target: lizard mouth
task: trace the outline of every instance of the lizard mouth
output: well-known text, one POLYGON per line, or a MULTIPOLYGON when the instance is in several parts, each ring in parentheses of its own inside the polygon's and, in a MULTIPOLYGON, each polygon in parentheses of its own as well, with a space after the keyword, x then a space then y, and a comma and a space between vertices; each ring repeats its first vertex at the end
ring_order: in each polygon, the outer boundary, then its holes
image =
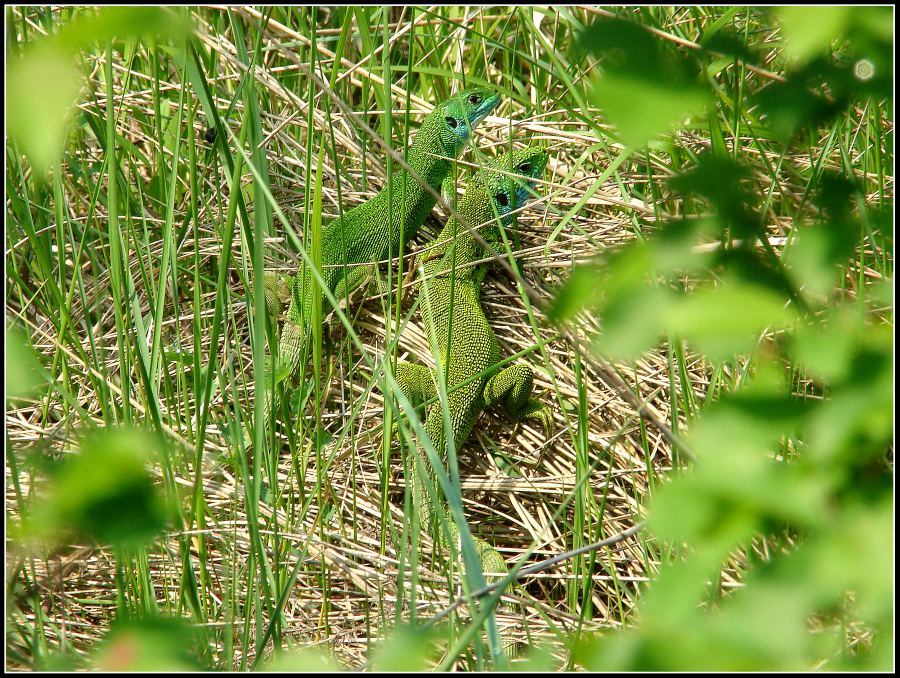
POLYGON ((494 94, 484 100, 478 108, 472 113, 470 121, 471 126, 473 127, 479 124, 500 102, 500 97, 498 94, 494 94))

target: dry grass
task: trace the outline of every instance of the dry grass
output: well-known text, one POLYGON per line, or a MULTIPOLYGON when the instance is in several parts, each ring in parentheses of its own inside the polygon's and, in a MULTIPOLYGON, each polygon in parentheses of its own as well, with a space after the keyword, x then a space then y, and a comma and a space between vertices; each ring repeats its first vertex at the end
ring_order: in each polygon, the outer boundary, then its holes
MULTIPOLYGON (((533 561, 570 549, 574 542, 575 508, 556 511, 573 494, 577 476, 576 428, 579 388, 585 389, 591 473, 582 542, 619 533, 640 521, 654 485, 679 463, 660 429, 642 423, 633 408, 586 357, 580 379, 574 367, 577 348, 555 335, 539 309, 533 309, 541 335, 535 336, 522 296, 504 270, 493 269, 482 297, 504 357, 546 340, 546 359, 533 352, 536 392, 553 407, 556 431, 549 439, 530 424, 517 426, 504 414, 486 411, 460 456, 464 510, 474 533, 488 539, 511 563, 534 542, 533 561)), ((383 515, 379 461, 383 398, 354 348, 352 374, 348 376, 344 330, 332 326, 331 338, 345 359, 332 367, 322 425, 335 439, 325 449, 329 516, 320 516, 316 501, 301 513, 301 488, 313 487, 318 475, 313 463, 299 473, 287 443, 278 457, 276 495, 259 504, 260 528, 270 561, 285 577, 302 550, 309 564, 301 567, 284 609, 283 636, 296 643, 328 646, 347 665, 363 665, 370 645, 394 619, 396 601, 409 601, 408 571, 401 577, 394 543, 381 547, 383 520, 390 520, 397 535, 403 531, 403 471, 398 458, 392 460, 388 516, 383 515)), ((549 301, 574 262, 629 242, 672 205, 663 191, 658 205, 646 201, 647 164, 627 162, 568 219, 564 219, 623 148, 615 143, 599 148, 596 135, 566 107, 553 106, 567 95, 561 82, 551 93, 525 89, 523 97, 540 96, 549 106, 533 116, 516 100, 507 100, 479 128, 475 143, 488 156, 527 141, 547 144, 552 160, 536 199, 520 218, 523 248, 519 255, 526 282, 549 301)), ((24 297, 8 298, 9 314, 20 318, 32 333, 34 345, 76 397, 80 413, 53 392, 46 398, 6 410, 7 442, 21 459, 31 452, 55 456, 73 452, 73 435, 89 420, 101 427, 112 423, 100 399, 130 399, 136 418, 150 416, 137 369, 125 374, 119 361, 109 273, 85 261, 72 262, 69 242, 66 278, 79 266, 86 297, 76 296, 71 308, 75 336, 58 337, 58 322, 28 304, 24 297), (95 350, 82 328, 92 326, 95 350)), ((243 487, 218 422, 237 405, 248 411, 254 389, 244 275, 230 276, 225 325, 216 347, 207 332, 198 338, 203 356, 219 355, 236 391, 215 389, 203 451, 204 540, 210 629, 234 636, 234 667, 240 666, 245 608, 257 602, 243 487)), ((49 648, 65 645, 81 653, 106 632, 116 598, 114 557, 106 550, 71 544, 49 556, 31 553, 7 539, 7 586, 18 623, 39 625, 49 648), (40 601, 43 619, 36 620, 31 601, 40 601)), ((266 102, 261 121, 274 195, 297 228, 300 224, 307 171, 305 151, 307 105, 303 94, 283 84, 286 75, 297 70, 290 42, 307 38, 272 20, 262 42, 266 62, 255 71, 257 95, 266 102)), ((214 271, 219 259, 228 185, 222 172, 201 164, 198 238, 188 229, 174 256, 187 281, 167 300, 161 336, 164 347, 191 347, 195 326, 209 327, 215 300, 214 271), (214 282, 201 288, 196 308, 190 276, 195 256, 214 282)), ((642 583, 652 579, 659 564, 658 548, 640 536, 599 554, 592 575, 593 616, 585 621, 583 630, 622 625, 628 618, 642 583)), ((632 364, 616 366, 623 379, 669 426, 684 427, 686 392, 702 403, 712 374, 704 360, 685 356, 681 375, 666 344, 632 364)), ((326 154, 323 208, 329 219, 338 212, 338 181, 344 210, 371 197, 385 182, 384 154, 369 142, 364 150, 352 121, 333 109, 330 114, 344 175, 326 154), (363 152, 367 158, 365 189, 357 190, 363 152)), ((501 611, 500 628, 511 626, 520 639, 558 639, 553 627, 571 633, 579 624, 565 584, 584 575, 568 562, 527 581, 526 618, 501 611)), ((115 62, 119 133, 150 158, 161 152, 153 127, 155 84, 150 77, 115 62)), ((193 569, 203 571, 194 523, 188 531, 171 533, 147 551, 147 567, 160 610, 182 611, 179 536, 191 534, 193 569)), ((160 402, 165 431, 176 444, 175 483, 187 504, 194 479, 197 402, 177 385, 178 398, 160 402)), ((220 10, 199 13, 201 43, 218 56, 214 80, 220 92, 232 91, 243 71, 231 34, 202 23, 220 10)), ((355 325, 367 354, 378 364, 385 353, 385 300, 377 295, 362 301, 355 325)), ((161 216, 137 222, 129 265, 136 282, 162 255, 161 216)), ((350 53, 340 69, 341 96, 351 103, 361 100, 363 83, 379 83, 375 60, 350 53)), ((457 596, 441 574, 422 568, 416 598, 420 620, 438 612, 457 596)), ((398 357, 433 366, 421 319, 415 314, 400 336, 398 357)), ((102 54, 85 56, 94 79, 80 108, 92 114, 105 109, 102 54)), ((68 219, 103 223, 105 207, 88 217, 89 196, 66 178, 68 219)), ((291 272, 298 261, 283 237, 267 240, 267 269, 291 272)), ((86 135, 74 152, 82 164, 102 161, 102 148, 86 135)), ((777 250, 791 232, 790 221, 774 214, 768 231, 777 250)), ((779 177, 776 201, 804 193, 791 172, 779 177)), ((159 95, 176 97, 181 84, 173 67, 158 83, 159 95)), ((137 286, 137 306, 152 319, 156 290, 137 286)), ((421 247, 447 217, 437 209, 415 241, 421 247)), ((686 151, 698 152, 710 143, 702 134, 684 134, 678 140, 686 151)), ((666 154, 649 155, 655 181, 672 173, 666 154)), ((20 464, 19 481, 28 493, 39 492, 41 480, 20 464)), ((465 26, 479 27, 497 10, 469 8, 465 26)), ((721 576, 724 589, 740 586, 740 558, 721 576)), ((127 168, 132 181, 149 181, 156 169, 139 163, 127 168)), ((420 121, 433 104, 411 95, 411 120, 420 121)), ((403 41, 410 25, 405 17, 388 28, 392 40, 403 41)), ((13 485, 7 480, 7 515, 15 520, 19 509, 13 485)), ((246 243, 235 237, 233 260, 249 263, 246 243)), ((398 108, 406 101, 405 81, 400 77, 392 89, 398 108)), ((327 126, 321 97, 314 102, 316 129, 327 126)), ((173 384, 179 384, 179 364, 163 363, 173 384)), ((783 161, 797 171, 810 161, 800 155, 783 161)), ((178 224, 189 208, 187 191, 175 212, 178 224)), ((441 44, 451 55, 459 44, 451 32, 441 44)), ((243 7, 234 13, 255 21, 260 12, 243 7)), ((232 119, 244 117, 244 102, 238 97, 232 119)), ((149 215, 163 215, 163 205, 147 204, 149 215)), ((206 129, 201 115, 194 125, 198 140, 206 129)), ((7 241, 7 257, 16 258, 17 243, 7 241)), ((232 102, 221 96, 215 103, 224 112, 232 102)), ((97 256, 106 257, 105 242, 96 242, 97 256)), ((250 639, 260 632, 250 614, 250 639)), ((418 14, 417 28, 427 23, 428 14, 418 14)), ((327 74, 330 49, 322 44, 327 74)), ((24 648, 8 635, 8 647, 24 648)), ((462 160, 476 164, 470 149, 462 160)), ((578 333, 586 338, 587 318, 578 333)))

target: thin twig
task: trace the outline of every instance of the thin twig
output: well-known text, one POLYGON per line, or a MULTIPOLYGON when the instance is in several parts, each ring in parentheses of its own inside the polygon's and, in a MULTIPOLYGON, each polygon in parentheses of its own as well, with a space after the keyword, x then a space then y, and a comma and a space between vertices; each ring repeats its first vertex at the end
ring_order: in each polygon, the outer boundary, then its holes
MULTIPOLYGON (((630 528, 609 538, 592 543, 582 547, 565 552, 538 562, 517 572, 512 573, 500 581, 487 585, 471 594, 472 600, 477 600, 499 589, 504 588, 510 583, 538 573, 566 560, 617 544, 629 538, 644 528, 645 522, 639 522, 630 528)), ((461 606, 467 600, 466 596, 460 596, 449 606, 425 622, 426 626, 435 624, 461 606)))

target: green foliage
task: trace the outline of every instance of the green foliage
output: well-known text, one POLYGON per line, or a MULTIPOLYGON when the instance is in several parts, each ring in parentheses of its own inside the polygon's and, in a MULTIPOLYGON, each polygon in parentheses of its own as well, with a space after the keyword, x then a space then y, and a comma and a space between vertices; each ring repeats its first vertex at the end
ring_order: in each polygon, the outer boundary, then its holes
POLYGON ((345 670, 323 651, 313 648, 297 648, 278 652, 257 671, 264 672, 289 672, 293 673, 320 672, 335 672, 345 670))
POLYGON ((784 50, 787 57, 797 62, 808 61, 812 57, 826 52, 833 41, 843 34, 848 19, 853 13, 853 9, 848 6, 816 7, 793 6, 778 8, 777 13, 780 20, 784 37, 784 50))
POLYGON ((39 372, 40 364, 34 351, 28 343, 28 338, 22 329, 16 326, 6 327, 5 356, 6 363, 5 386, 7 399, 28 397, 34 395, 42 382, 39 372))
POLYGON ((129 671, 144 672, 173 672, 209 670, 197 657, 197 648, 203 644, 203 635, 199 629, 179 619, 163 617, 146 617, 141 619, 117 621, 96 648, 92 658, 92 667, 100 671, 115 672, 129 671))
MULTIPOLYGON (((326 210, 344 209, 370 192, 385 155, 307 76, 307 68, 331 70, 330 89, 402 150, 424 102, 442 100, 458 83, 496 87, 510 107, 499 114, 540 126, 552 150, 572 144, 555 177, 543 226, 558 262, 576 254, 562 247, 612 192, 622 213, 613 241, 635 237, 575 268, 550 308, 553 323, 599 322, 589 328, 597 355, 629 362, 660 345, 670 354, 669 371, 658 373, 666 418, 684 443, 684 455, 655 444, 650 424, 641 423, 649 491, 625 497, 634 505, 646 497, 650 537, 641 543, 646 562, 617 561, 618 554, 572 565, 570 602, 553 597, 554 579, 528 584, 542 593, 543 614, 611 628, 600 637, 578 637, 564 663, 597 670, 886 670, 893 660, 893 14, 891 8, 23 8, 10 9, 7 47, 8 314, 41 329, 30 342, 18 325, 7 326, 8 651, 11 666, 45 670, 246 670, 257 657, 260 671, 351 669, 320 648, 337 639, 373 648, 365 667, 379 671, 488 666, 484 646, 471 651, 459 632, 469 623, 463 613, 443 635, 405 627, 402 617, 415 608, 420 621, 436 581, 420 576, 422 563, 391 551, 402 539, 390 505, 403 506, 395 481, 399 464, 386 444, 383 467, 358 464, 372 448, 365 439, 373 390, 368 354, 346 350, 347 363, 322 361, 323 371, 291 394, 291 411, 340 396, 346 407, 313 430, 301 417, 251 457, 231 454, 242 435, 237 414, 260 370, 265 328, 261 318, 247 330, 245 304, 258 291, 250 279, 274 257, 287 258, 262 236, 294 233, 273 229, 269 215, 293 209, 291 223, 312 225, 315 188, 328 187, 326 210), (649 575, 643 590, 617 578, 618 567, 649 575), (337 488, 327 463, 346 464, 352 485, 337 488), (344 578, 347 573, 368 578, 365 596, 344 578), (187 43, 195 17, 205 40, 187 43), (321 179, 309 181, 318 148, 321 179), (331 389, 326 368, 346 379, 331 389)), ((588 417, 616 420, 616 409, 587 399, 595 392, 579 381, 579 406, 559 407, 582 456, 593 459, 597 449, 588 417)), ((606 497, 583 491, 567 516, 547 526, 572 541, 606 530, 606 497)), ((527 627, 536 645, 511 667, 522 670, 559 670, 566 632, 559 631, 553 653, 539 644, 555 626, 527 627)), ((552 278, 562 267, 523 258, 526 272, 552 278)), ((494 462, 520 464, 516 449, 495 444, 494 462)), ((556 498, 541 489, 541 524, 556 498)), ((573 468, 542 449, 554 470, 573 468)))
POLYGON ((76 19, 64 24, 59 32, 31 44, 8 64, 6 91, 8 132, 28 157, 39 176, 44 176, 56 161, 66 135, 67 121, 85 80, 84 72, 75 64, 78 52, 97 43, 105 44, 114 38, 130 38, 160 36, 176 41, 189 34, 190 26, 182 16, 170 10, 148 7, 106 7, 97 12, 83 10, 76 19))
POLYGON ((641 146, 656 135, 667 131, 693 113, 704 109, 708 101, 708 91, 698 84, 687 61, 676 52, 667 49, 642 28, 628 21, 604 18, 593 23, 582 35, 581 45, 586 49, 603 53, 608 58, 602 63, 604 72, 594 84, 591 95, 593 102, 603 110, 608 120, 617 127, 625 144, 631 147, 641 146))
POLYGON ((65 137, 65 124, 70 110, 76 102, 83 80, 83 76, 73 62, 72 55, 55 45, 45 44, 30 48, 30 52, 8 66, 6 94, 9 105, 7 111, 7 122, 9 133, 17 142, 40 174, 45 175, 56 159, 65 137), (38 82, 59 84, 52 87, 34 87, 38 82))
POLYGON ((539 644, 528 646, 527 650, 521 658, 511 664, 511 670, 522 673, 545 673, 558 671, 562 669, 561 662, 553 655, 551 649, 547 646, 539 644))
POLYGON ((892 14, 888 7, 792 7, 778 9, 785 37, 785 56, 789 69, 784 80, 773 82, 753 93, 752 103, 757 105, 772 134, 785 142, 792 140, 799 132, 812 130, 837 118, 851 103, 866 97, 892 99, 893 61, 890 56, 893 49, 892 14), (833 43, 841 45, 834 55, 827 49, 833 43))
POLYGON ((79 451, 57 462, 40 462, 49 477, 46 492, 35 505, 23 530, 23 536, 59 542, 70 540, 85 541, 98 544, 132 547, 150 542, 160 534, 168 522, 167 508, 148 470, 148 464, 157 459, 158 444, 155 438, 138 430, 111 429, 95 431, 84 435, 79 451))
MULTIPOLYGON (((793 244, 780 259, 769 245, 752 160, 727 157, 713 150, 668 183, 682 199, 710 205, 711 218, 671 217, 654 237, 575 270, 557 298, 550 315, 561 322, 588 308, 599 316, 598 351, 618 359, 633 359, 660 338, 683 339, 714 362, 745 361, 744 377, 718 399, 711 399, 689 423, 685 444, 694 462, 655 493, 649 508, 648 529, 665 543, 688 545, 687 557, 666 562, 641 601, 637 627, 582 642, 575 655, 586 668, 600 670, 807 670, 827 660, 835 668, 888 668, 892 635, 893 557, 891 548, 893 397, 892 323, 874 311, 894 299, 860 286, 851 297, 836 290, 862 237, 880 246, 881 231, 863 226, 878 221, 877 211, 865 205, 860 178, 842 171, 813 173, 793 244), (716 584, 720 569, 741 550, 746 554, 744 587, 721 598, 716 584), (874 632, 873 640, 849 648, 840 628, 858 624, 874 632), (755 552, 765 542, 774 552, 765 563, 756 562, 755 552)), ((850 67, 822 56, 836 38, 852 30, 873 63, 887 63, 886 36, 852 8, 793 8, 782 10, 786 57, 797 67, 786 82, 766 85, 755 96, 767 118, 759 133, 790 142, 799 130, 816 130, 838 118, 850 105, 870 105, 881 84, 847 75, 850 67)), ((643 93, 661 109, 669 102, 649 87, 643 93)), ((642 67, 632 66, 633 77, 650 77, 642 67)), ((615 50, 620 45, 596 41, 594 47, 615 50)))
POLYGON ((434 642, 439 636, 434 632, 404 626, 396 628, 388 638, 373 651, 371 662, 373 671, 389 673, 394 672, 422 671, 434 666, 436 658, 434 642))
POLYGON ((723 281, 714 288, 708 287, 684 296, 661 317, 663 327, 686 339, 701 352, 715 360, 724 360, 736 354, 752 352, 760 334, 767 329, 772 330, 783 328, 793 320, 793 308, 784 306, 784 299, 763 285, 755 284, 738 279, 723 281))

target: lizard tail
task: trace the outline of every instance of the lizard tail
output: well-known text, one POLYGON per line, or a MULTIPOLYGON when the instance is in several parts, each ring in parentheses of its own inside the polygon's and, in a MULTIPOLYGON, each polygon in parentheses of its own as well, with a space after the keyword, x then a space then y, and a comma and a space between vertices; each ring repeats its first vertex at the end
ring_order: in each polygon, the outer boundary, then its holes
MULTIPOLYGON (((485 574, 485 583, 490 585, 503 579, 509 570, 503 557, 494 547, 484 540, 472 535, 473 542, 481 565, 482 570, 485 574)), ((505 634, 501 630, 500 638, 504 651, 508 659, 513 659, 518 653, 518 644, 508 630, 505 634)), ((450 533, 458 552, 462 551, 458 526, 451 519, 450 526, 450 533)), ((499 603, 497 609, 510 613, 515 613, 517 607, 506 603, 499 603)))
MULTIPOLYGON (((419 519, 420 529, 427 532, 433 527, 435 536, 443 534, 440 526, 433 526, 434 509, 425 483, 430 483, 436 492, 440 492, 428 458, 420 446, 416 444, 415 451, 416 459, 412 459, 410 465, 412 496, 413 504, 419 519)), ((473 535, 472 538, 483 572, 494 574, 485 576, 486 583, 490 584, 502 579, 509 570, 501 554, 489 543, 473 535)), ((517 653, 517 642, 507 633, 501 633, 501 640, 506 656, 511 660, 517 653)), ((454 520, 449 520, 449 536, 457 553, 461 553, 461 546, 459 529, 454 520)), ((515 608, 507 604, 502 604, 497 608, 509 612, 514 612, 515 608)), ((435 449, 441 454, 446 447, 441 439, 435 449)), ((434 543, 439 544, 444 540, 437 538, 434 543)))

